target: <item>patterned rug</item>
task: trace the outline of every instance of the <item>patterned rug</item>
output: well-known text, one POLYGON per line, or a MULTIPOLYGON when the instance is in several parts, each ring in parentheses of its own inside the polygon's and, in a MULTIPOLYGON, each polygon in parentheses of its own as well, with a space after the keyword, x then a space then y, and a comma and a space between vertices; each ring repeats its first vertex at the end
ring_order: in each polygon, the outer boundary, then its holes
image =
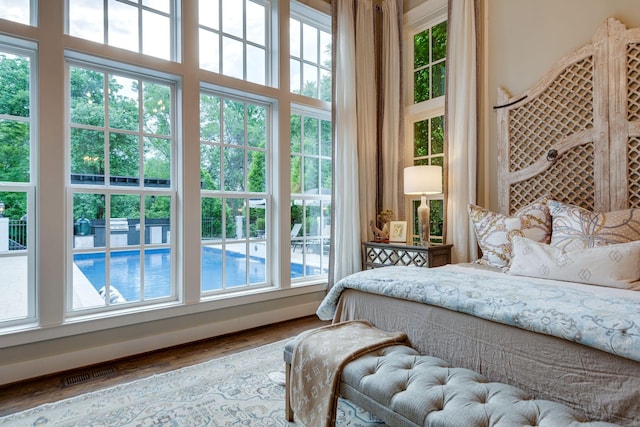
MULTIPOLYGON (((0 418, 0 426, 70 426, 87 427, 110 426, 163 426, 180 427, 219 426, 295 426, 300 424, 287 422, 284 413, 284 387, 270 379, 269 373, 284 372, 283 351, 285 340, 254 349, 212 360, 207 362, 75 397, 39 406, 25 411, 0 418)), ((336 426, 369 427, 382 424, 367 412, 340 398, 336 426)))

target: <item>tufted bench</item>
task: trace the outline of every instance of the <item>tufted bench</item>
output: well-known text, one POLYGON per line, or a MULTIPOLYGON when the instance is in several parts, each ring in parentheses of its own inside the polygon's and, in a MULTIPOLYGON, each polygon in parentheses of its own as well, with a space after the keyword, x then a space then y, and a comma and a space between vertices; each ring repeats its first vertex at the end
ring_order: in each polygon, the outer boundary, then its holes
MULTIPOLYGON (((602 427, 615 425, 602 422, 589 422, 576 412, 564 405, 550 401, 533 399, 520 389, 502 383, 490 382, 485 376, 468 369, 451 367, 442 359, 421 355, 409 346, 390 346, 378 351, 369 353, 350 362, 343 369, 339 392, 342 397, 372 413, 387 424, 396 427, 438 426, 442 427, 537 426, 560 427, 579 426, 602 427)), ((295 338, 285 345, 284 355, 287 386, 285 407, 287 420, 292 422, 294 415, 290 406, 289 386, 290 367, 296 342, 295 338)))

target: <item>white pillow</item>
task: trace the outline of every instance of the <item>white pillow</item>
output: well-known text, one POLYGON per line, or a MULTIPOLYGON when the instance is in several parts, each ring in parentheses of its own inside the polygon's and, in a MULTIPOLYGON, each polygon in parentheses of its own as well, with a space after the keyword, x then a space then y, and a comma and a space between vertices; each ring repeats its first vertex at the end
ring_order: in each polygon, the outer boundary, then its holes
POLYGON ((559 248, 545 244, 540 243, 515 235, 512 239, 512 259, 507 273, 514 275, 559 280, 626 289, 631 289, 640 278, 640 241, 603 246, 566 252, 559 248))

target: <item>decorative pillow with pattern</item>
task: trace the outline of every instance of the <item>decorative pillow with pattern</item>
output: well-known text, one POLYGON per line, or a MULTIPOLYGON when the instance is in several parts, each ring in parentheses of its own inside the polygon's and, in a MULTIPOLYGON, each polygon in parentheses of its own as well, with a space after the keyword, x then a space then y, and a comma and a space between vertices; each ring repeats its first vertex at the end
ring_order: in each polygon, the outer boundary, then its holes
POLYGON ((512 259, 507 272, 514 275, 566 281, 626 289, 631 289, 640 278, 640 242, 624 243, 565 252, 560 248, 516 236, 512 240, 512 259))
POLYGON ((486 264, 496 267, 507 267, 511 258, 511 237, 520 236, 544 243, 549 243, 551 230, 551 218, 547 204, 548 198, 544 197, 522 208, 512 216, 508 216, 474 205, 469 205, 468 210, 482 254, 481 258, 475 262, 482 264, 486 264))
POLYGON ((613 244, 640 240, 640 209, 631 209, 601 213, 593 212, 577 206, 550 200, 548 204, 552 219, 552 228, 551 245, 566 251, 570 251, 613 244))

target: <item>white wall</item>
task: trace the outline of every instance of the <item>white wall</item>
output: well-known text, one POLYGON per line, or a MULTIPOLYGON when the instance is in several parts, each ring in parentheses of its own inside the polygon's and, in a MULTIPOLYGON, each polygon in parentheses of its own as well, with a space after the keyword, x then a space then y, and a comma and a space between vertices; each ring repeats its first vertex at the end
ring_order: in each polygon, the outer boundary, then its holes
POLYGON ((485 92, 481 107, 482 120, 480 142, 486 156, 480 158, 479 171, 480 175, 479 202, 492 209, 498 210, 497 177, 497 118, 492 108, 496 103, 498 87, 502 87, 515 96, 525 91, 533 85, 562 57, 589 43, 597 28, 609 17, 615 17, 629 28, 640 27, 640 1, 634 0, 481 0, 482 12, 484 75, 482 88, 485 92))

